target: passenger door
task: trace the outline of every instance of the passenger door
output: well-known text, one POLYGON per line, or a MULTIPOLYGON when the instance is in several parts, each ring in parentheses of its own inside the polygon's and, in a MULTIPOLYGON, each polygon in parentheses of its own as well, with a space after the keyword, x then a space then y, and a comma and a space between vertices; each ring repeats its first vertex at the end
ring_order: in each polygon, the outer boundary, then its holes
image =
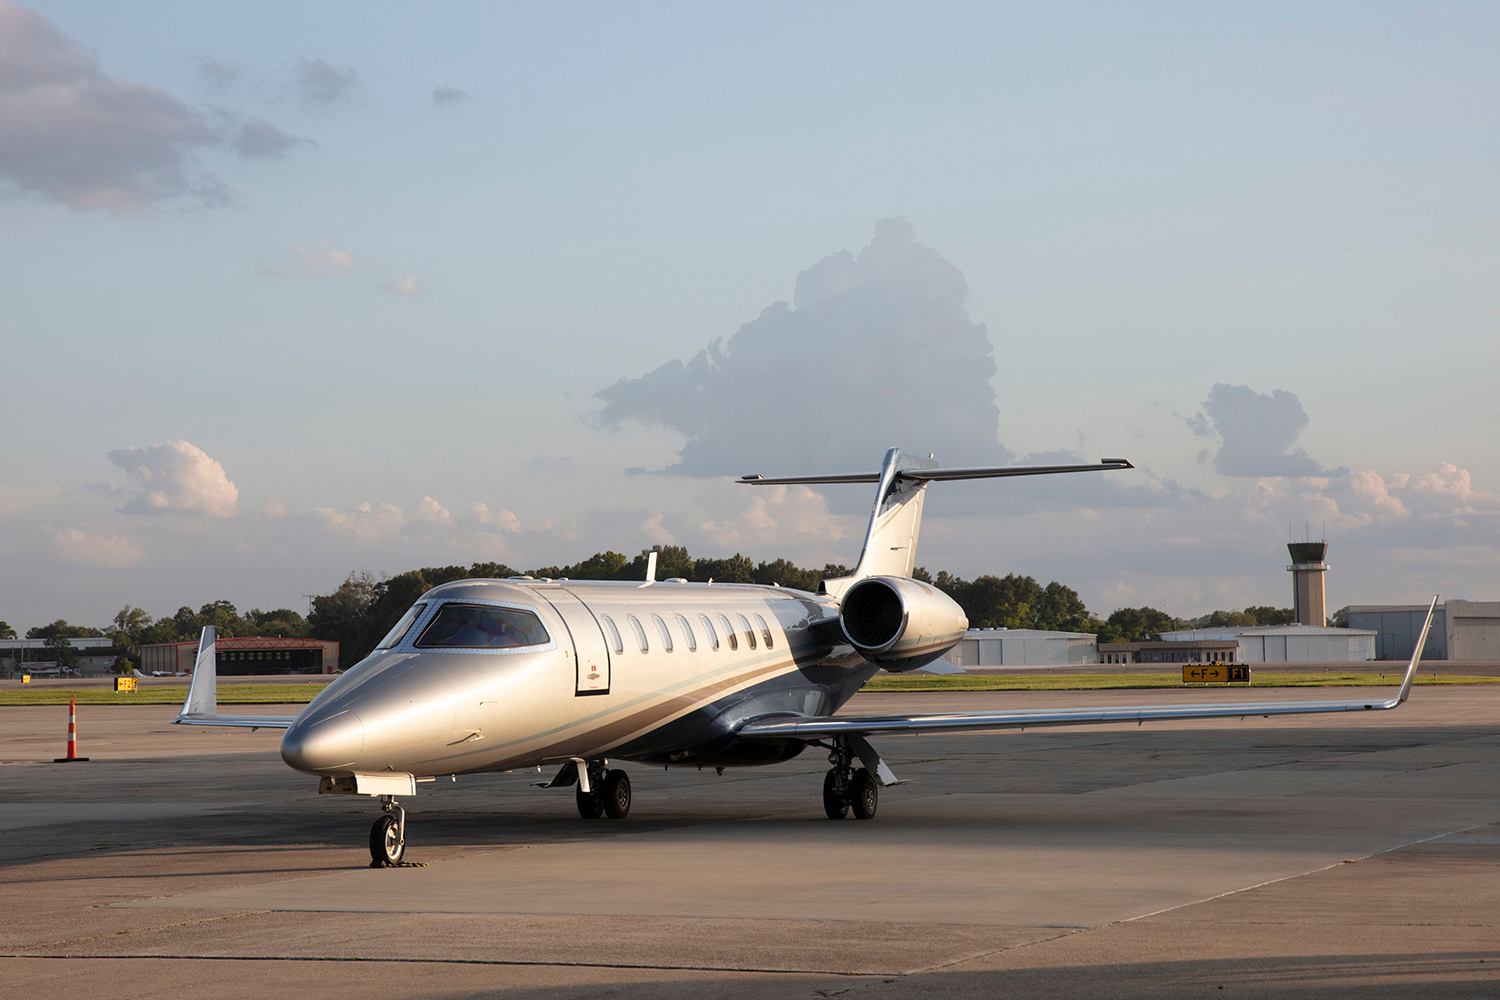
POLYGON ((608 694, 610 689, 611 666, 610 655, 600 624, 586 605, 574 594, 563 588, 549 589, 542 592, 565 622, 572 641, 576 673, 575 695, 608 694))

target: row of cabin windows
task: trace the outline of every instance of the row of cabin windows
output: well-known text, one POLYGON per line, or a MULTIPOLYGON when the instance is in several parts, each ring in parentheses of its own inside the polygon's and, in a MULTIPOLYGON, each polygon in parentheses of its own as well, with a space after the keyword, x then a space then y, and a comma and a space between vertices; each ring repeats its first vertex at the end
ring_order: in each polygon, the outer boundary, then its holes
MULTIPOLYGON (((698 614, 698 622, 709 647, 716 652, 720 649, 720 629, 731 650, 739 650, 739 640, 735 629, 727 615, 717 614, 718 629, 707 614, 698 614)), ((642 622, 634 614, 626 614, 626 620, 638 648, 643 653, 649 652, 648 634, 642 622)), ((665 619, 661 615, 651 614, 651 618, 664 651, 669 653, 674 650, 673 635, 665 619)), ((607 615, 601 615, 600 620, 616 654, 623 654, 625 649, 621 632, 614 621, 607 615)), ((698 648, 698 639, 693 626, 685 615, 675 614, 675 619, 688 650, 695 653, 698 648)), ((745 615, 736 615, 742 633, 750 649, 757 649, 756 633, 745 615)), ((767 649, 773 648, 772 633, 763 617, 757 614, 752 616, 767 649)))

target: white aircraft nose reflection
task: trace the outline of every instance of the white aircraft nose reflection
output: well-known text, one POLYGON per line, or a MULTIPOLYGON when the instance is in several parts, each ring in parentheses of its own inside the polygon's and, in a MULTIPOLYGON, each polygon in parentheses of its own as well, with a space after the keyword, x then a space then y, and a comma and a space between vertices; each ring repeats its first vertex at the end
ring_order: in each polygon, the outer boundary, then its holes
POLYGON ((281 745, 281 753, 287 765, 305 772, 316 773, 352 767, 359 757, 364 745, 364 726, 358 715, 349 710, 340 710, 331 714, 316 713, 299 719, 285 732, 281 745))

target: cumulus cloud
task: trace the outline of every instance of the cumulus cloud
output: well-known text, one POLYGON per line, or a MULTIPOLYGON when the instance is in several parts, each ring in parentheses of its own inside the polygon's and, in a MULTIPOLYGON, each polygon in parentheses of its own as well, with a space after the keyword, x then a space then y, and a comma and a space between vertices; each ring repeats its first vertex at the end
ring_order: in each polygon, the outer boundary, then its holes
POLYGON ((434 88, 431 95, 433 107, 442 107, 465 102, 470 99, 470 94, 462 89, 444 85, 434 88))
POLYGON ((448 510, 430 496, 423 496, 412 515, 414 520, 440 525, 452 525, 454 516, 448 510))
POLYGON ((1217 436, 1222 442, 1213 459, 1215 470, 1227 476, 1274 477, 1308 477, 1343 474, 1347 469, 1325 470, 1301 448, 1292 449, 1296 440, 1308 423, 1308 416, 1295 393, 1278 389, 1267 396, 1248 387, 1220 383, 1213 386, 1203 405, 1204 411, 1185 420, 1196 435, 1217 436))
POLYGON ((263 515, 269 518, 280 519, 290 515, 290 506, 280 497, 272 496, 264 499, 261 506, 263 515))
POLYGON ((381 282, 381 288, 388 293, 404 296, 417 296, 422 294, 423 290, 420 281, 416 275, 409 273, 399 279, 387 279, 381 282))
POLYGON ((108 458, 140 486, 121 510, 131 513, 153 513, 180 512, 212 518, 227 518, 238 514, 238 488, 228 478, 222 465, 196 446, 183 439, 147 447, 118 450, 109 453, 108 458))
POLYGON ((746 487, 735 484, 743 492, 740 507, 731 516, 718 520, 709 519, 700 523, 697 528, 707 540, 720 548, 737 550, 744 547, 804 546, 807 542, 832 543, 848 541, 844 520, 830 515, 825 497, 803 486, 746 487))
POLYGON ((333 532, 353 537, 359 544, 369 545, 399 537, 401 529, 408 521, 402 508, 383 502, 377 505, 366 502, 347 510, 338 510, 330 508, 315 508, 315 512, 333 532))
POLYGON ((496 512, 492 512, 486 503, 476 502, 470 505, 470 512, 480 524, 508 533, 515 533, 520 531, 522 526, 516 515, 508 510, 502 509, 496 512))
POLYGON ((248 68, 244 63, 233 60, 225 60, 212 57, 200 57, 197 74, 201 83, 210 90, 220 92, 226 90, 241 77, 248 68))
POLYGON ((306 109, 312 110, 326 108, 348 97, 358 85, 358 74, 351 68, 341 69, 324 60, 302 57, 294 70, 292 88, 300 104, 306 109))
POLYGON ((604 405, 597 419, 606 428, 633 421, 670 427, 688 439, 668 472, 704 477, 751 473, 860 471, 875 468, 885 449, 895 444, 919 452, 934 451, 949 464, 1003 464, 1012 456, 997 440, 998 414, 991 379, 997 372, 986 328, 971 321, 966 311, 967 287, 962 273, 935 251, 917 243, 911 225, 897 218, 878 222, 872 240, 857 256, 847 251, 830 255, 798 276, 792 303, 775 302, 727 341, 715 340, 688 361, 673 360, 639 377, 622 379, 596 394, 604 405), (818 420, 837 420, 838 433, 820 433, 818 420))
POLYGON ((90 534, 71 527, 54 531, 53 536, 59 555, 69 561, 84 565, 108 568, 127 568, 137 564, 144 558, 144 552, 134 541, 122 535, 107 535, 90 534))

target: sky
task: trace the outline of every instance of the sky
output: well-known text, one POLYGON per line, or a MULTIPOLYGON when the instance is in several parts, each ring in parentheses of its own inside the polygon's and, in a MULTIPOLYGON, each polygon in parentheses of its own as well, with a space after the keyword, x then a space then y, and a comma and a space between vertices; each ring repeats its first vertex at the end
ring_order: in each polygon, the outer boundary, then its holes
POLYGON ((526 568, 671 542, 698 554, 854 563, 868 510, 867 486, 745 488, 734 476, 867 471, 894 445, 958 466, 1129 458, 1135 472, 932 486, 917 562, 962 575, 1021 573, 1074 586, 1094 612, 1148 604, 1179 615, 1289 601, 1288 538, 1328 537, 1328 606, 1500 595, 1500 239, 1500 8, 1477 4, 1176 5, 578 4, 0 3, 0 618, 21 630, 57 618, 100 625, 128 602, 160 615, 213 600, 298 610, 352 573, 495 560, 526 568))

